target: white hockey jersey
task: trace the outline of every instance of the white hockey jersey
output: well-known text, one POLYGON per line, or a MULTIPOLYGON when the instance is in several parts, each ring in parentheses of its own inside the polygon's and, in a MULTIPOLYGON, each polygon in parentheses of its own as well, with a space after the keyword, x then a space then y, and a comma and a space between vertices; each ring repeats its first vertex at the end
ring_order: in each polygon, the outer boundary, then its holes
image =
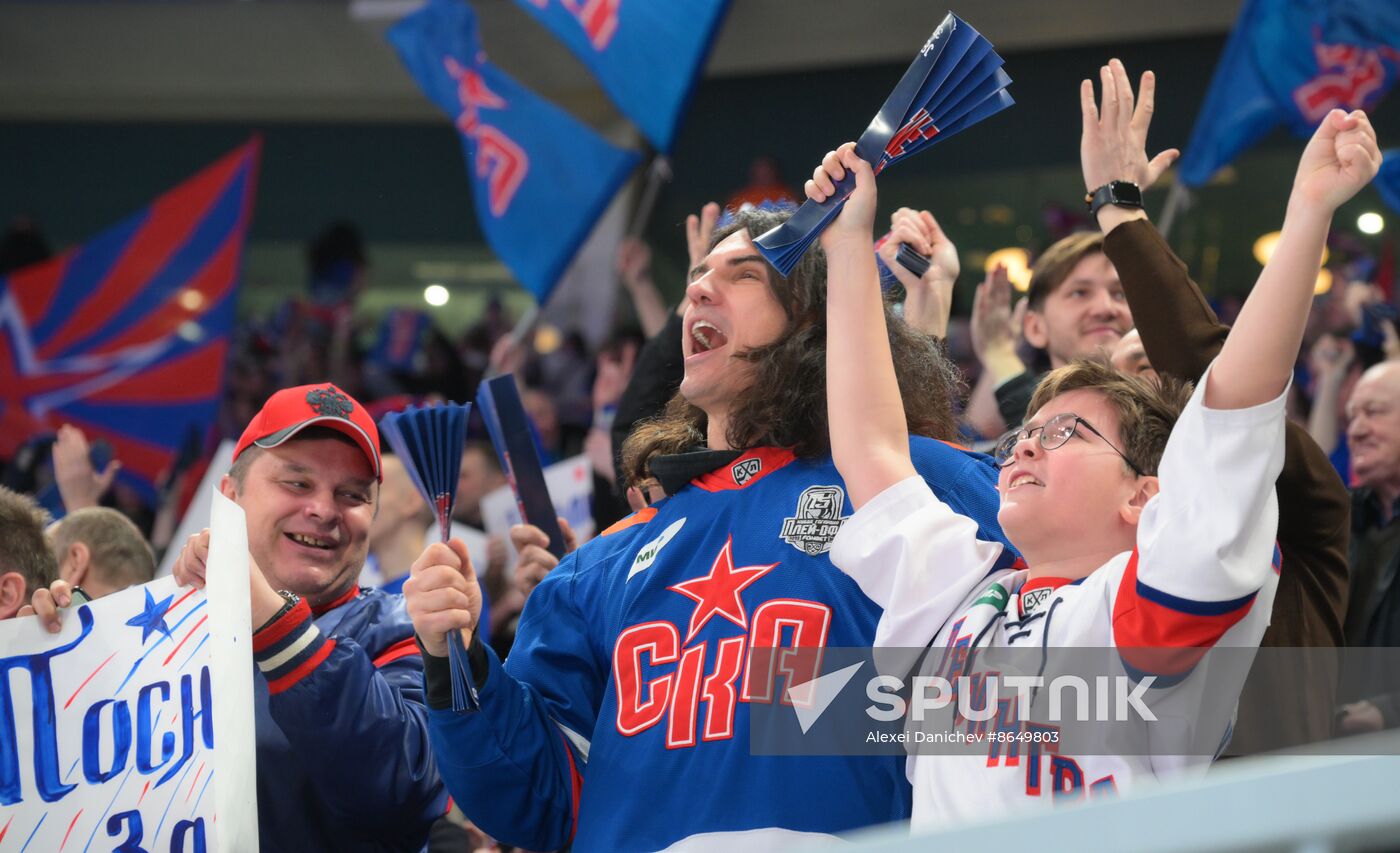
MULTIPOLYGON (((870 598, 885 608, 876 632, 876 647, 933 648, 932 654, 955 659, 943 671, 953 672, 969 653, 1001 647, 1059 650, 1077 646, 1110 649, 1131 679, 1153 674, 1191 706, 1190 683, 1207 681, 1196 663, 1213 646, 1256 649, 1269 620, 1278 573, 1275 539, 1278 515, 1274 484, 1283 464, 1285 394, 1263 405, 1243 410, 1207 410, 1202 401, 1206 373, 1174 428, 1159 468, 1160 491, 1144 508, 1137 531, 1137 549, 1114 557, 1087 577, 1073 582, 1040 578, 1027 584, 1028 570, 995 570, 1002 547, 976 538, 976 524, 948 510, 917 476, 893 485, 857 511, 841 530, 831 549, 833 563, 851 575, 870 598)), ((1135 781, 1209 764, 1210 756, 1162 753, 1131 755, 1066 755, 1051 742, 1029 741, 1023 728, 1020 742, 989 742, 985 755, 912 754, 906 768, 914 787, 912 824, 925 827, 1038 802, 1079 800, 1129 788, 1135 781)), ((1243 652, 1223 684, 1218 670, 1209 681, 1214 703, 1232 709, 1253 652, 1243 652)), ((1222 742, 1228 735, 1228 715, 1211 732, 1193 732, 1222 742)), ((1181 724, 1195 726, 1188 710, 1181 724)))

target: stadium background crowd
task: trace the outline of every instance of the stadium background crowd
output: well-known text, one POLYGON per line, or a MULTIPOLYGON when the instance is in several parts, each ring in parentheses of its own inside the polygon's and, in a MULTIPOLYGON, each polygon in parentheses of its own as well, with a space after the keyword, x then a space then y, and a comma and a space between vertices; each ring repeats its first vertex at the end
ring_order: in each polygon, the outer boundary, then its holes
MULTIPOLYGON (((337 211, 331 198, 307 207, 327 216, 299 223, 301 274, 285 264, 243 308, 229 347, 217 422, 196 452, 169 473, 154 504, 113 477, 122 462, 72 428, 31 436, 18 453, 0 461, 4 488, 33 497, 63 522, 49 534, 53 574, 97 594, 149 579, 171 538, 215 445, 236 439, 274 391, 329 381, 368 406, 374 418, 416 402, 472 399, 481 379, 504 371, 516 374, 545 464, 585 453, 595 472, 594 521, 601 531, 647 499, 619 488, 613 421, 643 346, 663 330, 683 295, 685 273, 705 252, 686 236, 685 215, 694 213, 704 234, 716 210, 796 200, 808 154, 829 143, 821 111, 796 73, 754 78, 711 80, 701 87, 673 164, 678 180, 664 191, 645 233, 609 245, 610 264, 590 270, 589 291, 616 302, 608 323, 578 329, 549 316, 540 324, 519 325, 527 305, 508 284, 472 285, 474 310, 445 321, 416 301, 392 305, 371 297, 380 214, 359 215, 368 201, 358 199, 337 211), (740 92, 753 110, 787 94, 808 113, 790 129, 768 117, 743 134, 725 129, 718 105, 740 92), (385 341, 404 327, 414 340, 408 358, 386 358, 385 341), (725 168, 696 168, 721 136, 731 140, 718 159, 725 168)), ((1055 347, 1045 332, 1026 333, 1023 267, 1065 238, 1093 227, 1063 166, 1073 160, 1079 120, 1064 79, 1089 72, 1106 55, 1104 45, 1009 52, 1023 106, 967 139, 881 180, 882 213, 898 205, 930 209, 958 266, 944 338, 970 393, 958 420, 965 443, 983 450, 1015 423, 994 392, 1008 377, 988 345, 1001 339, 1034 374, 1050 366, 1055 347), (1008 266, 983 262, 998 244, 1012 243, 1008 266), (1044 130, 1033 143, 1001 140, 1030 125, 1044 130), (1035 175, 1030 187, 1000 192, 1017 176, 1035 175), (937 191, 943 175, 954 175, 947 193, 937 191)), ((1380 560, 1354 562, 1357 540, 1390 555, 1400 491, 1400 336, 1397 332, 1395 244, 1392 230, 1363 234, 1356 214, 1384 210, 1372 189, 1344 208, 1329 239, 1330 256, 1295 369, 1287 413, 1319 444, 1352 494, 1353 567, 1345 637, 1347 645, 1400 646, 1400 587, 1380 560)), ((1282 197, 1297 141, 1279 134, 1240 160, 1230 178, 1200 191, 1195 208, 1182 213, 1172 240, 1223 323, 1231 323, 1258 268, 1248 259, 1254 219, 1232 215, 1255 199, 1282 197)), ((1112 46, 1134 68, 1156 67, 1163 88, 1152 150, 1182 143, 1222 38, 1217 35, 1112 46)), ((30 176, 1 212, 8 224, 0 244, 0 276, 44 260, 73 238, 75 218, 54 211, 81 199, 34 198, 45 184, 30 176), (60 220, 59 240, 46 231, 49 220, 60 220)), ((518 564, 509 566, 498 539, 480 572, 490 608, 491 644, 504 659, 523 602, 550 564, 521 532, 518 564)), ((386 567, 406 569, 423 537, 395 541, 402 529, 423 530, 428 521, 400 472, 386 464, 385 496, 395 487, 405 512, 384 516, 370 535, 378 583, 403 581, 386 567)), ((505 482, 489 444, 475 443, 464 458, 456 521, 480 528, 480 498, 505 482)), ((1400 726, 1400 709, 1393 702, 1338 709, 1339 734, 1400 726)), ((850 77, 842 85, 852 92, 880 91, 889 68, 819 72, 850 77)), ((72 149, 71 129, 19 123, 11 129, 34 140, 61 139, 72 149)), ((1382 145, 1400 132, 1400 113, 1391 108, 1373 115, 1382 145)), ((278 142, 311 132, 294 126, 268 131, 266 144, 273 163, 278 142)), ((0 584, 0 615, 12 615, 27 599, 0 584)), ((197 144, 214 149, 233 129, 210 129, 197 144)), ((1160 189, 1147 197, 1154 218, 1165 196, 1160 189)), ((53 165, 52 153, 36 155, 37 172, 53 165)), ((0 511, 22 515, 28 505, 16 503, 0 511)), ((291 181, 313 186, 325 176, 291 181)))

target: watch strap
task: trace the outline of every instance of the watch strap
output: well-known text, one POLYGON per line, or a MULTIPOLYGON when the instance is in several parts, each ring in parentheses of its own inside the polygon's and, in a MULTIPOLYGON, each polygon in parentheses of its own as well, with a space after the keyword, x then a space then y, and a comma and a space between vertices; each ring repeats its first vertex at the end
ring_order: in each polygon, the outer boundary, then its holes
POLYGON ((1142 209, 1143 205, 1141 188, 1135 183, 1126 181, 1111 181, 1084 195, 1086 206, 1092 215, 1096 215, 1100 208, 1109 204, 1122 207, 1142 209))
POLYGON ((284 600, 283 606, 257 630, 261 630, 275 623, 293 609, 301 600, 300 596, 295 593, 285 590, 278 590, 277 592, 284 600))

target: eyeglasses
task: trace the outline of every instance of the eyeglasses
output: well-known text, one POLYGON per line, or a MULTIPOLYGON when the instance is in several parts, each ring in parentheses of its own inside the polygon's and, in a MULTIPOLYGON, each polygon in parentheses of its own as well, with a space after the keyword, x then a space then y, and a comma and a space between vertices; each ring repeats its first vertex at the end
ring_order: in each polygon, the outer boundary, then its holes
POLYGON ((1100 439, 1119 455, 1135 474, 1143 476, 1143 471, 1088 421, 1072 413, 1062 413, 1051 418, 1042 426, 1009 431, 997 443, 992 455, 998 467, 1005 467, 1010 463, 1018 443, 1038 433, 1040 446, 1048 451, 1060 448, 1074 436, 1080 424, 1100 439))

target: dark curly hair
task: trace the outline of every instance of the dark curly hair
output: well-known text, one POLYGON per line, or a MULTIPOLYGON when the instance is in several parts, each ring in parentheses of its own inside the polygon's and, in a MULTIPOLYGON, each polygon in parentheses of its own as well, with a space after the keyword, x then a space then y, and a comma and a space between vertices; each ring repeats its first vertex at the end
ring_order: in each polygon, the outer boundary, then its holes
MULTIPOLYGON (((819 244, 812 245, 786 279, 769 265, 768 285, 787 316, 786 326, 772 343, 733 356, 753 364, 753 381, 737 396, 731 409, 726 438, 730 448, 745 449, 761 446, 789 447, 801 458, 821 457, 830 453, 826 397, 826 258, 819 244)), ((966 392, 962 375, 945 354, 942 342, 910 328, 886 303, 885 316, 910 433, 948 440, 957 434, 954 406, 966 392)), ((706 414, 677 393, 657 418, 638 424, 622 447, 622 477, 630 487, 651 478, 649 464, 654 457, 686 451, 706 443, 706 414)), ((752 210, 736 213, 733 221, 717 229, 710 242, 710 249, 730 235, 744 229, 752 240, 784 222, 792 213, 752 210)))

